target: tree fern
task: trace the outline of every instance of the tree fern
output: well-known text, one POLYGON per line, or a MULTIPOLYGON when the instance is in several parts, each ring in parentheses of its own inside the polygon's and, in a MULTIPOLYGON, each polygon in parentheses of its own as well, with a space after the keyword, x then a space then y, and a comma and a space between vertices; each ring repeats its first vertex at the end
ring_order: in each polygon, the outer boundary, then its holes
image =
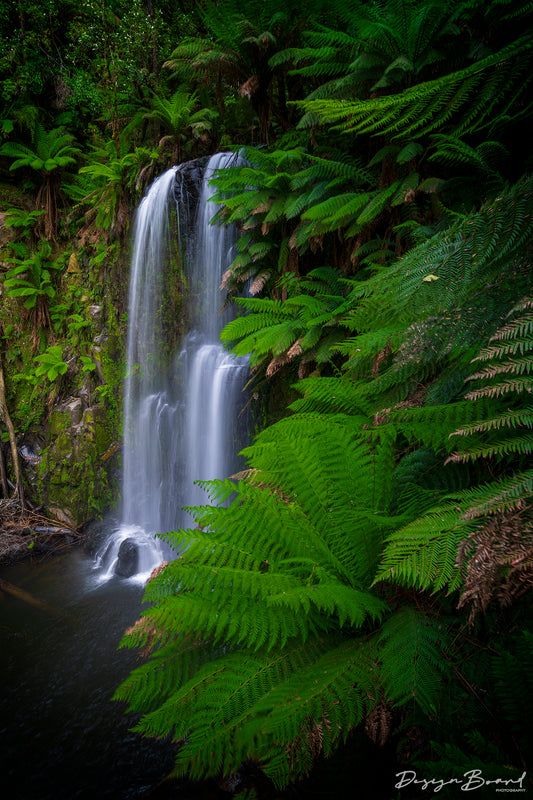
MULTIPOLYGON (((400 137, 418 137, 432 133, 446 126, 453 117, 459 119, 454 127, 455 136, 492 129, 495 117, 504 117, 511 113, 511 106, 519 94, 526 91, 529 81, 531 52, 528 38, 524 37, 506 47, 502 50, 458 71, 406 89, 399 94, 360 102, 345 102, 333 100, 308 100, 299 102, 304 111, 315 113, 326 123, 337 123, 344 133, 369 133, 400 137)), ((518 119, 522 111, 515 111, 514 118, 518 119)))
POLYGON ((156 647, 153 659, 125 682, 116 695, 146 713, 136 728, 147 735, 170 735, 180 744, 175 772, 198 777, 214 771, 230 772, 248 758, 259 759, 264 772, 280 785, 307 772, 318 752, 328 753, 363 718, 379 694, 380 676, 370 668, 372 660, 383 658, 383 684, 396 698, 413 698, 426 711, 434 701, 425 684, 435 670, 433 641, 428 633, 425 643, 405 657, 417 676, 416 681, 393 674, 390 642, 402 627, 393 615, 374 644, 355 633, 376 625, 387 612, 386 604, 368 586, 377 554, 375 547, 380 531, 395 523, 381 516, 382 484, 390 470, 391 449, 370 448, 357 436, 351 418, 303 417, 284 420, 261 434, 249 452, 253 469, 236 485, 230 482, 213 484, 213 491, 223 498, 233 489, 235 498, 226 506, 206 506, 195 511, 200 529, 167 534, 167 539, 187 545, 181 555, 148 583, 147 596, 154 603, 125 639, 130 645, 156 647), (183 663, 167 665, 171 652, 179 663, 183 652, 183 663))
POLYGON ((276 433, 267 429, 253 447, 253 472, 238 483, 213 487, 225 497, 231 486, 236 494, 228 506, 209 506, 196 510, 199 529, 168 534, 169 539, 188 545, 181 555, 148 584, 147 595, 154 603, 128 637, 131 645, 161 646, 155 653, 152 675, 146 666, 117 693, 138 708, 153 708, 143 719, 138 728, 151 735, 172 734, 176 740, 187 739, 177 760, 177 770, 197 776, 213 769, 232 770, 253 753, 262 760, 265 771, 280 783, 307 771, 312 759, 306 730, 323 723, 322 749, 326 752, 366 713, 369 678, 364 663, 365 642, 353 638, 353 632, 379 620, 386 611, 386 604, 366 587, 376 558, 376 534, 386 522, 376 514, 374 481, 376 455, 367 452, 350 433, 351 421, 339 418, 335 425, 300 418, 295 428, 283 420, 276 433), (162 686, 157 679, 160 661, 164 666, 173 646, 178 660, 184 647, 185 664, 171 669, 172 681, 162 686), (354 480, 360 487, 362 503, 346 514, 346 497, 352 495, 354 480), (353 698, 339 709, 336 702, 355 681, 366 690, 352 689, 353 698), (332 474, 327 483, 320 478, 326 462, 332 474), (200 656, 190 655, 191 641, 195 641, 200 656), (281 697, 286 708, 280 715, 281 697))
POLYGON ((251 364, 255 366, 268 358, 267 374, 272 374, 285 364, 300 362, 302 358, 326 362, 332 357, 331 342, 324 354, 320 354, 320 344, 327 338, 329 330, 334 326, 336 339, 342 338, 342 328, 337 322, 345 307, 343 287, 332 269, 316 269, 295 284, 294 293, 283 302, 266 298, 238 298, 237 302, 247 313, 228 323, 221 335, 221 340, 232 344, 235 354, 251 354, 251 364), (340 294, 329 294, 329 285, 340 294))

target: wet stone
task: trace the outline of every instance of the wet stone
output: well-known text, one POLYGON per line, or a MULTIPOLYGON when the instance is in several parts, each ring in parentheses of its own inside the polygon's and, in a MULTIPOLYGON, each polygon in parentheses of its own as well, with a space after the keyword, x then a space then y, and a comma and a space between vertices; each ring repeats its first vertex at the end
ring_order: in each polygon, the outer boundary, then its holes
POLYGON ((121 544, 118 553, 118 559, 115 571, 116 574, 122 577, 128 578, 135 574, 136 574, 138 566, 138 551, 137 546, 132 539, 125 539, 121 544))

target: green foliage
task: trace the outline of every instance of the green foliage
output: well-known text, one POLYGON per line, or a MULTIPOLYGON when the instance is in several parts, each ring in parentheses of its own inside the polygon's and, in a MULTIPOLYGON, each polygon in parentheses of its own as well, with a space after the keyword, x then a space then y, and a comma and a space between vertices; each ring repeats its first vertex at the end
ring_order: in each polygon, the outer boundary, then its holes
POLYGON ((6 211, 5 224, 7 228, 11 228, 19 229, 23 237, 29 238, 38 225, 39 218, 45 213, 43 209, 31 211, 15 208, 11 208, 6 211))
MULTIPOLYGON (((265 429, 246 452, 250 467, 239 476, 210 485, 211 502, 193 512, 197 527, 167 535, 182 551, 146 588, 151 607, 126 639, 152 652, 117 693, 143 715, 136 728, 149 736, 172 736, 178 746, 176 772, 196 777, 234 771, 249 758, 280 786, 305 774, 360 726, 378 743, 402 741, 397 758, 451 778, 474 765, 514 776, 527 745, 527 692, 531 637, 527 616, 533 565, 531 354, 531 154, 522 132, 531 126, 531 3, 473 0, 296 2, 225 0, 182 10, 167 2, 20 2, 0 8, 1 133, 5 172, 33 196, 35 211, 9 210, 5 222, 17 239, 6 244, 2 327, 8 389, 16 399, 19 430, 25 430, 67 380, 67 360, 81 377, 95 371, 83 302, 99 298, 118 342, 124 277, 114 251, 125 240, 134 203, 159 168, 216 148, 215 140, 243 151, 244 160, 214 178, 219 221, 238 224, 241 235, 222 287, 243 312, 222 334, 227 346, 246 354, 264 381, 299 375, 292 415, 265 429), (82 288, 59 291, 60 258, 33 237, 80 239, 86 249, 82 288), (57 223, 63 194, 75 203, 68 230, 57 223), (81 151, 88 155, 75 183, 71 179, 81 151)), ((121 360, 107 349, 99 366, 110 380, 95 390, 118 428, 121 360)), ((1 195, 2 206, 31 208, 26 198, 1 195)), ((97 480, 90 480, 88 507, 97 508, 97 480)))
POLYGON ((58 345, 51 345, 42 353, 36 356, 34 360, 38 365, 35 371, 36 378, 45 374, 49 381, 55 381, 61 375, 66 373, 68 366, 63 360, 62 348, 58 345))
POLYGON ((40 298, 52 298, 56 295, 52 280, 52 274, 50 270, 60 268, 60 264, 50 259, 51 248, 47 241, 42 241, 38 251, 23 260, 13 259, 14 265, 7 271, 3 284, 9 297, 19 297, 24 298, 24 307, 28 310, 35 309, 40 298))
POLYGON ((284 365, 295 361, 300 363, 300 370, 316 361, 321 365, 331 360, 333 346, 344 337, 347 331, 339 320, 346 308, 344 285, 335 269, 318 268, 299 280, 289 273, 285 275, 283 283, 288 295, 285 302, 263 298, 237 298, 237 302, 247 313, 228 323, 221 336, 222 341, 232 343, 234 352, 239 355, 250 354, 250 365, 255 366, 267 358, 266 376, 270 377, 284 365))
POLYGON ((34 145, 33 149, 19 142, 9 141, 2 144, 0 148, 0 155, 6 156, 13 159, 9 170, 28 168, 39 173, 41 178, 41 182, 36 198, 36 209, 44 208, 44 237, 49 240, 55 239, 57 235, 57 212, 58 198, 61 187, 61 179, 58 174, 67 167, 76 163, 76 159, 80 152, 79 148, 74 144, 74 137, 60 128, 55 128, 47 132, 41 124, 37 122, 34 129, 34 145))
POLYGON ((74 137, 60 129, 54 129, 47 133, 38 122, 35 129, 35 151, 20 143, 14 142, 5 142, 0 149, 0 154, 14 159, 10 166, 10 170, 28 167, 36 171, 40 171, 46 174, 69 165, 76 163, 75 155, 79 154, 79 149, 73 146, 74 137))
MULTIPOLYGON (((226 97, 231 100, 236 90, 241 97, 248 99, 257 118, 260 139, 267 143, 272 137, 274 125, 286 128, 292 115, 288 103, 295 98, 295 84, 288 79, 292 50, 298 43, 303 22, 303 8, 293 0, 268 0, 264 2, 257 0, 226 0, 223 6, 211 1, 202 5, 202 18, 207 34, 183 39, 163 66, 173 70, 173 76, 181 81, 193 80, 201 86, 214 85, 220 114, 223 119, 226 111, 226 97)), ((335 14, 337 3, 330 6, 335 14)))
POLYGON ((442 681, 437 677, 440 672, 446 674, 448 667, 444 659, 442 625, 439 619, 432 619, 411 607, 406 607, 392 615, 383 625, 380 636, 381 652, 383 662, 382 677, 385 694, 397 705, 403 705, 415 699, 424 711, 433 717, 437 712, 437 703, 442 687, 442 681), (409 675, 405 675, 406 667, 410 670, 409 675))
POLYGON ((28 252, 27 245, 12 245, 13 249, 22 253, 22 258, 14 256, 10 257, 9 261, 12 265, 6 272, 3 282, 3 286, 7 297, 14 298, 22 301, 25 311, 32 321, 33 335, 33 343, 36 347, 40 336, 46 329, 51 327, 50 305, 56 296, 57 280, 54 280, 54 274, 62 270, 64 265, 61 258, 51 259, 52 252, 50 244, 46 239, 41 239, 37 248, 34 252, 28 252))
POLYGON ((94 148, 91 157, 91 163, 80 168, 80 175, 89 175, 90 182, 86 183, 81 180, 75 197, 90 209, 86 216, 88 224, 92 224, 107 237, 124 237, 128 228, 130 207, 135 193, 133 189, 140 171, 140 164, 145 158, 145 152, 127 152, 122 155, 117 152, 115 142, 111 140, 94 148))
POLYGON ((248 452, 252 466, 236 485, 230 481, 211 483, 211 493, 221 503, 195 510, 198 528, 166 535, 169 541, 186 549, 146 587, 152 606, 125 639, 128 646, 159 644, 151 661, 132 674, 116 694, 136 709, 148 711, 136 728, 151 735, 170 735, 181 743, 175 772, 200 777, 214 770, 232 771, 246 758, 260 758, 263 770, 279 785, 306 773, 317 753, 328 754, 373 705, 381 684, 400 703, 413 701, 433 712, 437 702, 443 633, 423 615, 390 614, 378 637, 367 637, 388 610, 380 596, 368 590, 383 534, 395 521, 382 514, 383 483, 390 474, 390 448, 381 445, 368 450, 351 417, 324 418, 302 416, 284 420, 260 434, 248 452), (404 660, 398 665, 396 636, 405 641, 406 631, 420 640, 417 648, 403 647, 404 660), (382 673, 370 664, 382 661, 382 673))
POLYGON ((377 741, 385 741, 391 729, 408 740, 411 763, 423 754, 446 776, 459 764, 508 764, 512 776, 522 763, 516 747, 501 737, 502 717, 510 720, 522 744, 525 719, 505 670, 519 677, 529 662, 526 615, 533 568, 530 380, 533 327, 531 316, 531 178, 514 153, 529 157, 520 142, 519 128, 531 122, 531 7, 512 10, 508 3, 395 2, 352 3, 309 19, 290 43, 276 38, 268 24, 253 26, 239 3, 227 1, 204 12, 211 37, 181 43, 171 61, 181 80, 217 71, 222 86, 245 86, 261 42, 269 70, 257 78, 272 104, 276 77, 291 82, 291 113, 303 113, 298 126, 272 141, 274 116, 289 126, 290 115, 255 104, 267 148, 244 148, 245 161, 214 177, 219 222, 237 223, 241 231, 236 256, 221 284, 245 313, 226 326, 221 338, 271 379, 281 366, 299 363, 296 401, 289 416, 262 431, 245 453, 249 468, 232 479, 208 484, 212 502, 191 511, 197 527, 166 535, 182 553, 147 584, 146 598, 153 604, 127 636, 125 644, 144 647, 151 657, 119 688, 117 695, 143 714, 136 729, 150 736, 172 736, 177 745, 176 774, 197 777, 235 771, 244 760, 254 760, 279 787, 307 773, 316 759, 329 753, 359 725, 377 741), (469 712, 477 727, 469 732, 456 718, 469 712), (418 754, 411 740, 414 730, 423 739, 418 754), (496 648, 495 629, 510 638, 496 648), (525 630, 520 646, 509 631, 525 630))
MULTIPOLYGON (((200 140, 207 139, 213 123, 214 113, 208 108, 197 108, 199 99, 197 92, 190 92, 185 85, 177 89, 168 100, 165 96, 152 95, 150 105, 141 109, 139 116, 146 120, 153 120, 161 126, 166 135, 161 138, 158 144, 159 153, 170 149, 172 165, 182 162, 184 156, 191 159, 194 154, 194 145, 198 146, 200 140)), ((130 125, 134 126, 139 123, 137 116, 130 125)))
POLYGON ((444 128, 455 117, 454 136, 490 131, 495 127, 495 120, 513 115, 514 122, 528 112, 528 105, 522 110, 511 111, 511 107, 528 87, 531 64, 531 49, 526 36, 497 52, 456 72, 407 88, 402 93, 356 102, 346 102, 334 100, 307 100, 300 103, 304 110, 318 115, 323 122, 339 124, 344 133, 377 133, 395 138, 409 136, 420 137, 444 128))

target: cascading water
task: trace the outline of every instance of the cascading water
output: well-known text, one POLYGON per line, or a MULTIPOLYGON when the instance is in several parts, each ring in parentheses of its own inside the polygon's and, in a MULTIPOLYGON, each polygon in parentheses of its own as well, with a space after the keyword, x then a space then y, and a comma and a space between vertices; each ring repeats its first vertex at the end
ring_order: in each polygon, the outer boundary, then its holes
MULTIPOLYGON (((234 227, 211 225, 217 207, 209 199, 213 191, 208 185, 216 170, 225 168, 235 160, 234 154, 222 153, 212 157, 205 170, 195 226, 196 235, 190 240, 187 259, 190 265, 193 320, 193 329, 186 338, 181 356, 187 370, 184 440, 184 488, 188 506, 206 502, 205 492, 194 481, 227 477, 235 467, 235 455, 243 444, 243 429, 247 426, 238 420, 239 403, 248 373, 247 359, 236 357, 226 352, 219 341, 219 334, 231 315, 231 310, 220 313, 221 299, 220 284, 222 276, 233 259, 233 249, 236 238, 234 227)), ((184 524, 188 521, 186 516, 181 520, 184 524)))
POLYGON ((234 154, 219 154, 211 158, 205 170, 193 226, 181 248, 189 285, 188 309, 191 325, 180 351, 173 357, 165 332, 182 310, 172 306, 178 260, 177 229, 188 226, 190 198, 184 197, 181 169, 170 169, 154 182, 139 206, 136 219, 129 296, 129 320, 124 412, 124 439, 121 525, 98 559, 103 580, 118 571, 144 580, 151 569, 165 558, 164 547, 154 534, 189 524, 190 518, 181 508, 205 502, 205 493, 194 481, 228 476, 236 467, 236 454, 244 443, 242 422, 237 421, 248 371, 246 360, 226 353, 217 338, 229 315, 219 313, 222 297, 219 287, 222 275, 231 261, 236 232, 229 226, 210 225, 217 206, 208 202, 213 190, 208 186, 214 172, 235 160, 234 154), (172 198, 178 197, 176 216, 172 198), (119 567, 124 560, 128 565, 127 571, 119 567))

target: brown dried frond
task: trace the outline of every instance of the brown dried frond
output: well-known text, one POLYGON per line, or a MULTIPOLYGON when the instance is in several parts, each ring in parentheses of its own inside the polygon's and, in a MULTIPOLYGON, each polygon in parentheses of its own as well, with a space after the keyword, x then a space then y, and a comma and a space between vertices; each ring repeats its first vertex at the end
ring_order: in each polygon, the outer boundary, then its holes
POLYGON ((261 203, 254 209, 250 213, 254 215, 257 214, 264 213, 269 211, 275 199, 272 198, 268 200, 261 203))
POLYGON ((220 286, 220 290, 224 290, 227 289, 228 283, 233 276, 234 274, 233 270, 229 267, 224 273, 222 277, 220 286))
POLYGON ((250 295, 255 296, 261 292, 268 281, 271 275, 270 271, 261 271, 255 278, 251 284, 249 290, 250 295))
MULTIPOLYGON (((93 223, 89 223, 81 228, 79 232, 80 245, 83 247, 91 247, 96 248, 101 237, 101 235, 106 243, 109 239, 108 231, 102 232, 97 229, 93 223)), ((87 214, 85 216, 87 220, 87 214)))
MULTIPOLYGON (((509 339, 510 338, 515 338, 519 335, 520 331, 516 324, 516 320, 513 320, 513 322, 501 327, 493 334, 489 340, 489 343, 496 341, 509 339)), ((517 303, 507 316, 509 317, 518 313, 533 309, 533 298, 525 297, 517 303)))
POLYGON ((486 610, 490 601, 494 598, 498 600, 502 606, 508 606, 533 586, 533 506, 499 515, 487 521, 470 535, 461 545, 458 552, 457 564, 460 569, 465 571, 464 587, 459 601, 458 608, 470 606, 469 623, 472 623, 478 613, 486 610))
POLYGON ((287 364, 289 360, 286 352, 277 356, 271 360, 267 368, 266 373, 266 377, 269 378, 273 376, 280 368, 287 364))
POLYGON ((255 476, 259 474, 260 470, 256 468, 249 468, 238 472, 230 476, 230 479, 235 480, 245 480, 254 478, 255 476))
POLYGON ((299 363, 298 372, 298 378, 301 380, 309 376, 314 368, 314 361, 303 361, 299 363))
POLYGON ((166 146, 173 147, 175 144, 175 137, 171 135, 164 135, 159 141, 158 146, 157 144, 158 149, 163 150, 166 146))
POLYGON ((318 250, 322 250, 323 246, 324 234, 313 236, 309 241, 310 250, 314 255, 318 250))
POLYGON ((243 480, 248 482, 261 489, 267 489, 271 495, 274 495, 286 503, 290 503, 291 499, 289 496, 284 494, 278 487, 261 479, 262 477, 262 471, 256 468, 249 468, 241 471, 230 476, 231 479, 236 480, 243 480))
POLYGON ((400 411, 406 409, 423 407, 428 390, 426 386, 421 386, 409 394, 406 400, 400 402, 390 408, 386 408, 381 410, 374 415, 373 424, 377 426, 388 423, 389 419, 389 415, 393 412, 400 411))
POLYGON ((392 351, 389 341, 387 344, 374 358, 372 366, 372 375, 374 379, 379 378, 379 369, 382 363, 384 363, 388 358, 392 351))
POLYGON ((139 650, 141 657, 147 657, 151 652, 158 639, 160 638, 160 631, 154 626, 149 618, 145 617, 140 617, 133 625, 126 629, 125 635, 141 636, 144 640, 144 646, 139 650))
POLYGON ((393 715, 390 704, 382 700, 368 713, 365 722, 365 731, 371 740, 380 746, 384 746, 388 739, 392 727, 393 715))
POLYGON ((533 390, 533 387, 528 385, 522 377, 514 380, 508 380, 501 383, 490 386, 486 386, 469 392, 465 395, 465 399, 474 400, 484 398, 493 398, 500 397, 511 392, 515 393, 519 393, 524 391, 531 394, 533 390))
MULTIPOLYGON (((297 250, 298 246, 297 237, 299 231, 303 227, 301 223, 296 226, 290 237, 288 242, 290 250, 297 250)), ((310 236, 312 232, 310 229, 310 236)))
POLYGON ((125 201, 121 201, 118 206, 116 217, 116 229, 119 234, 125 235, 128 227, 129 221, 129 216, 127 204, 125 201))
POLYGON ((303 353, 303 348, 302 350, 301 343, 302 339, 300 337, 290 348, 287 353, 288 360, 291 360, 303 353))
POLYGON ((510 373, 517 373, 517 364, 513 361, 508 361, 504 363, 495 364, 485 367, 468 377, 468 380, 483 380, 481 379, 491 380, 498 375, 504 375, 510 373))
POLYGON ((251 98, 253 94, 255 94, 259 88, 260 84, 258 75, 252 75, 247 81, 239 87, 239 93, 241 97, 247 96, 245 97, 251 98))
POLYGON ((323 714, 320 722, 309 719, 302 727, 300 733, 295 740, 288 745, 285 752, 291 766, 291 770, 294 770, 298 755, 303 751, 308 752, 313 760, 317 758, 322 753, 324 730, 331 732, 331 725, 329 720, 323 714))
POLYGON ((168 564, 168 561, 163 561, 163 562, 154 568, 151 573, 147 581, 147 583, 149 582, 159 575, 165 568, 168 564))

